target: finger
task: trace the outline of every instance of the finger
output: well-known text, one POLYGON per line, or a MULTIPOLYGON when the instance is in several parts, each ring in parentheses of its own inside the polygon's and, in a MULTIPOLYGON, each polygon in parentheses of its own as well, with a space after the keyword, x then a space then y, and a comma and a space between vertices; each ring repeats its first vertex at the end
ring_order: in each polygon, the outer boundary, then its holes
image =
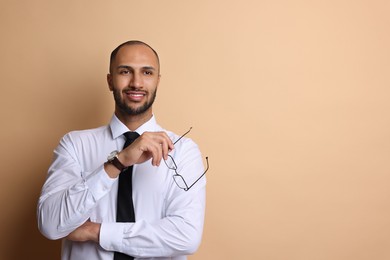
POLYGON ((155 166, 159 166, 163 155, 162 152, 162 145, 158 143, 155 143, 153 151, 153 157, 152 164, 155 166))
POLYGON ((163 139, 160 144, 162 158, 165 160, 167 159, 167 157, 169 150, 169 145, 166 140, 167 139, 163 139))
POLYGON ((171 152, 174 148, 174 143, 173 142, 165 132, 165 134, 167 140, 169 152, 170 150, 171 152))
POLYGON ((157 165, 156 166, 160 165, 161 160, 164 159, 166 160, 168 156, 168 152, 170 151, 170 147, 172 147, 172 142, 168 136, 165 132, 156 132, 153 137, 153 141, 156 146, 154 146, 153 155, 153 165, 157 165))
POLYGON ((145 147, 144 152, 145 152, 149 153, 152 160, 152 165, 154 166, 158 166, 160 161, 161 161, 162 155, 162 150, 159 138, 154 137, 154 138, 150 140, 151 141, 144 145, 146 146, 145 147))
POLYGON ((144 158, 147 153, 149 155, 146 157, 152 158, 152 166, 159 166, 161 161, 163 158, 166 160, 170 151, 174 149, 174 146, 172 141, 165 132, 144 132, 133 144, 128 147, 137 145, 141 145, 141 149, 144 154, 141 158, 144 158))
POLYGON ((165 132, 162 132, 162 139, 163 137, 162 148, 163 158, 166 160, 168 156, 168 153, 174 149, 174 146, 172 141, 169 137, 165 132))
POLYGON ((162 153, 164 160, 167 160, 168 154, 170 150, 169 149, 168 144, 164 143, 166 144, 162 145, 162 153))

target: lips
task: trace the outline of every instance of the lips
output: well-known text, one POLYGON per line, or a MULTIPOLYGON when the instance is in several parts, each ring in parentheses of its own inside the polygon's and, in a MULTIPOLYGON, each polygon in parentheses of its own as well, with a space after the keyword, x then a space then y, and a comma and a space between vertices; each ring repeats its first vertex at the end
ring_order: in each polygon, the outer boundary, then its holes
POLYGON ((125 94, 131 101, 141 101, 146 95, 146 93, 142 91, 126 91, 125 94))

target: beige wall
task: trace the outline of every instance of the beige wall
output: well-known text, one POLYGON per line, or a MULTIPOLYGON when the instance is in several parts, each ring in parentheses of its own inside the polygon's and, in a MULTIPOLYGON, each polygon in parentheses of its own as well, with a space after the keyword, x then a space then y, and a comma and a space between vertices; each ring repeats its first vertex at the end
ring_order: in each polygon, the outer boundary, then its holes
POLYGON ((206 225, 201 249, 191 259, 344 260, 390 260, 390 166, 389 162, 390 148, 390 33, 389 1, 350 0, 332 1, 271 1, 253 0, 231 1, 186 1, 180 0, 146 1, 119 0, 111 1, 5 1, 0 3, 0 23, 1 123, 1 184, 0 191, 1 259, 59 259, 59 242, 48 241, 37 232, 35 213, 36 203, 54 148, 62 135, 71 130, 94 127, 107 123, 113 110, 113 103, 105 82, 109 52, 120 43, 129 39, 141 39, 151 44, 160 54, 162 62, 162 78, 155 113, 162 126, 180 133, 193 126, 192 136, 210 160, 206 225))

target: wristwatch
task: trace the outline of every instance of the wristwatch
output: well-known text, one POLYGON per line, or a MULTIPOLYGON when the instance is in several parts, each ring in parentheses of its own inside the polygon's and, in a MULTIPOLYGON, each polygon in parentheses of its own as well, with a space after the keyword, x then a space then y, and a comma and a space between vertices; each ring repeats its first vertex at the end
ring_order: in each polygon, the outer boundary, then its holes
POLYGON ((115 150, 116 151, 111 152, 108 157, 107 159, 107 163, 111 163, 113 165, 119 170, 121 171, 121 172, 127 168, 127 167, 125 166, 119 161, 118 157, 119 151, 115 150))

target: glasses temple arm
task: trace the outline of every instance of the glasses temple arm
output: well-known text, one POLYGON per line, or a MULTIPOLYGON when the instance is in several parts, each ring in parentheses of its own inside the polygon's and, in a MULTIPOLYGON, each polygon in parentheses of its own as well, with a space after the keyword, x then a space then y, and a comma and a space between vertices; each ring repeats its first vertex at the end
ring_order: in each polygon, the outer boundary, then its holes
POLYGON ((187 191, 192 187, 205 175, 209 168, 208 156, 207 158, 206 156, 206 164, 207 166, 204 172, 196 181, 191 184, 191 186, 187 187, 186 191, 187 191))
POLYGON ((192 127, 190 127, 190 129, 181 136, 173 143, 174 145, 181 139, 186 135, 192 130, 192 127))

